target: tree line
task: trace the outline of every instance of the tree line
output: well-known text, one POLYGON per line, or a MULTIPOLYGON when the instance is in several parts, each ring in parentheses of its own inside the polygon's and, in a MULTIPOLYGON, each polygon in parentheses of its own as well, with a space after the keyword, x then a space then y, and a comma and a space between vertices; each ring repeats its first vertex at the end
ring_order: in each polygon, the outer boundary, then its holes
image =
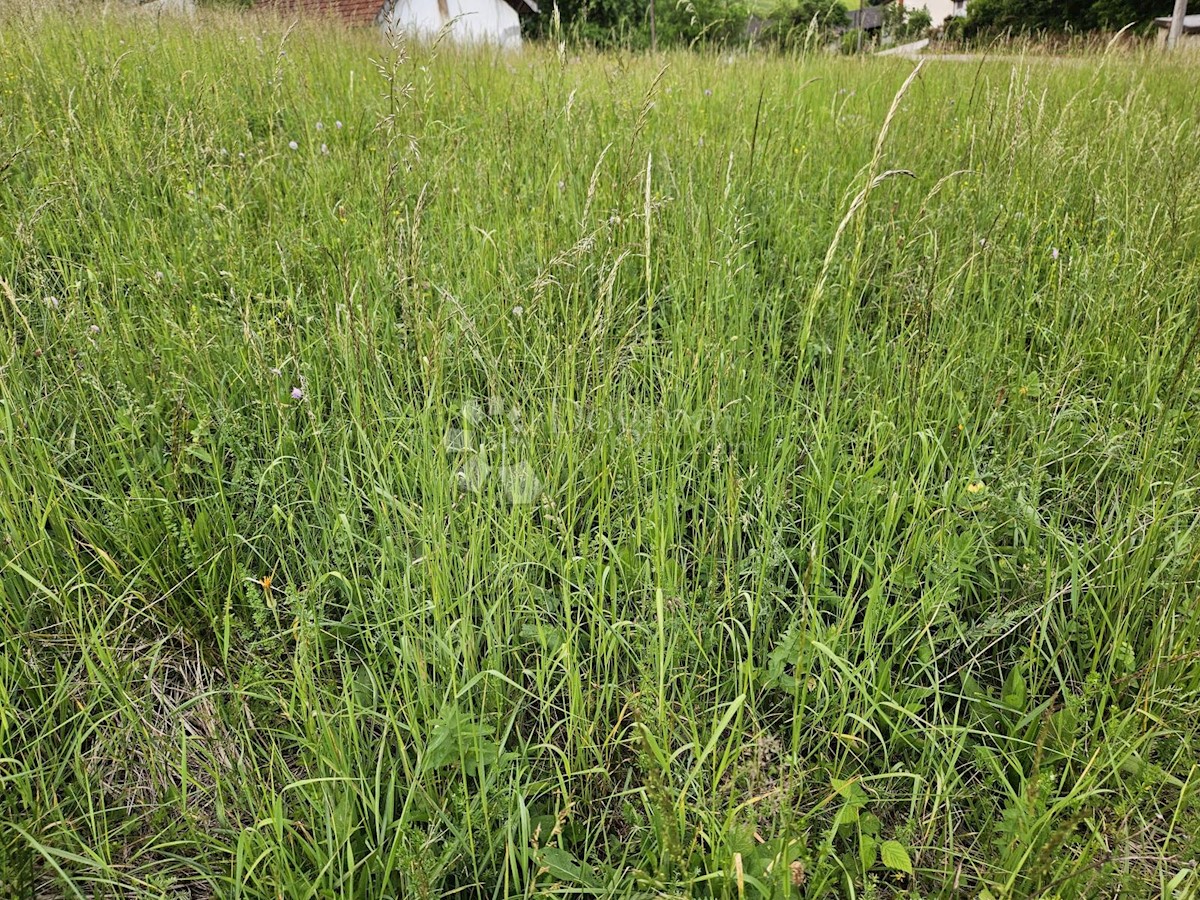
MULTIPOLYGON (((652 40, 660 46, 700 44, 741 44, 753 33, 761 44, 788 44, 817 37, 832 38, 851 25, 849 10, 839 0, 781 0, 773 5, 757 2, 753 7, 743 0, 557 0, 557 4, 543 0, 541 13, 532 30, 543 35, 557 34, 582 43, 638 49, 650 46, 652 40)), ((1058 34, 1120 29, 1127 25, 1146 28, 1154 17, 1170 15, 1173 0, 969 0, 967 17, 951 21, 949 30, 955 36, 974 40, 1000 34, 1058 34)), ((928 16, 886 3, 889 31, 908 37, 929 26, 928 16)))
POLYGON ((962 24, 966 36, 982 33, 1012 32, 1017 33, 1057 33, 1120 29, 1127 25, 1146 26, 1154 17, 1170 15, 1173 5, 1172 0, 971 0, 968 5, 968 15, 962 24))

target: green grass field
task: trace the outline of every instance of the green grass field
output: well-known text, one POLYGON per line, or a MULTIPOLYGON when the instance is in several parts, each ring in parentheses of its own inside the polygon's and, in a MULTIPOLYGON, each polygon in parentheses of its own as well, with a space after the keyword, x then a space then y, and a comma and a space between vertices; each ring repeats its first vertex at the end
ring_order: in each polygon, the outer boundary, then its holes
POLYGON ((227 898, 536 897, 1196 897, 1200 782, 1200 410, 1200 132, 1193 69, 1150 56, 927 65, 895 60, 710 55, 602 56, 530 46, 521 56, 392 50, 373 36, 210 16, 183 25, 86 8, 73 18, 8 10, 0 27, 0 876, 11 896, 227 898))

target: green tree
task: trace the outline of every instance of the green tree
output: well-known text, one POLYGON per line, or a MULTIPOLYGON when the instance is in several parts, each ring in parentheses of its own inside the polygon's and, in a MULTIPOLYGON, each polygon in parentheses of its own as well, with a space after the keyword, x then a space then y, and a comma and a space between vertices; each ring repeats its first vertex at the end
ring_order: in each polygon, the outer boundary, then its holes
POLYGON ((1156 16, 1169 14, 1172 6, 1171 0, 974 0, 969 5, 964 31, 969 36, 1006 30, 1025 33, 1042 31, 1053 32, 1119 28, 1131 23, 1142 24, 1156 16))
POLYGON ((900 40, 920 37, 926 34, 932 25, 932 19, 928 11, 923 8, 911 10, 900 4, 896 3, 887 6, 884 10, 884 30, 894 38, 900 40))
POLYGON ((556 8, 566 35, 576 41, 604 46, 620 42, 620 35, 647 27, 648 0, 559 0, 540 4, 540 13, 534 25, 534 32, 550 33, 556 8))
MULTIPOLYGON (((622 45, 642 50, 650 45, 650 9, 653 2, 658 45, 687 44, 700 40, 722 43, 739 40, 744 34, 749 11, 742 2, 724 0, 558 0, 557 7, 565 35, 572 40, 601 47, 622 45)), ((554 2, 542 2, 540 14, 533 27, 534 32, 545 35, 551 32, 555 6, 554 2)))
POLYGON ((919 38, 927 34, 932 26, 932 17, 926 9, 920 8, 909 13, 903 25, 904 36, 908 37, 919 38))
POLYGON ((657 4, 656 8, 658 37, 660 44, 689 44, 696 41, 723 43, 736 42, 744 36, 749 13, 748 8, 741 2, 725 0, 654 0, 657 4))
POLYGON ((812 33, 823 40, 833 36, 839 30, 851 24, 846 7, 836 0, 786 0, 770 13, 771 28, 770 35, 774 42, 782 46, 787 46, 807 40, 812 33))

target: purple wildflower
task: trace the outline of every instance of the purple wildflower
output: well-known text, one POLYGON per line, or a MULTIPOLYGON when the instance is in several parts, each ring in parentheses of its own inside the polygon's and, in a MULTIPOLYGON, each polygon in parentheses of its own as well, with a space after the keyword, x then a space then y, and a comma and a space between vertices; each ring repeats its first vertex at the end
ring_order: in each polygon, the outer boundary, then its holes
POLYGON ((291 397, 296 400, 301 400, 304 395, 302 389, 299 387, 294 387, 291 392, 291 397))

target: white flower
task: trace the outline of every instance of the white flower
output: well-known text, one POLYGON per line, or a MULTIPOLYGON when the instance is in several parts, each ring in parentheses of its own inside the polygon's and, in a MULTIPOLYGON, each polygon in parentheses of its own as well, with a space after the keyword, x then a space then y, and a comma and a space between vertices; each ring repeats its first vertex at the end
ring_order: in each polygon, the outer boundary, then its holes
POLYGON ((517 304, 512 311, 514 316, 520 318, 524 313, 523 306, 517 304))
POLYGON ((317 131, 323 131, 324 129, 324 125, 322 122, 318 121, 315 126, 317 131))
POLYGON ((335 122, 335 128, 339 130, 343 128, 343 123, 339 120, 335 122))
POLYGON ((291 150, 298 150, 298 142, 294 141, 290 141, 288 145, 291 150))
POLYGON ((323 155, 328 155, 329 151, 327 146, 324 142, 320 146, 320 153, 323 155))

